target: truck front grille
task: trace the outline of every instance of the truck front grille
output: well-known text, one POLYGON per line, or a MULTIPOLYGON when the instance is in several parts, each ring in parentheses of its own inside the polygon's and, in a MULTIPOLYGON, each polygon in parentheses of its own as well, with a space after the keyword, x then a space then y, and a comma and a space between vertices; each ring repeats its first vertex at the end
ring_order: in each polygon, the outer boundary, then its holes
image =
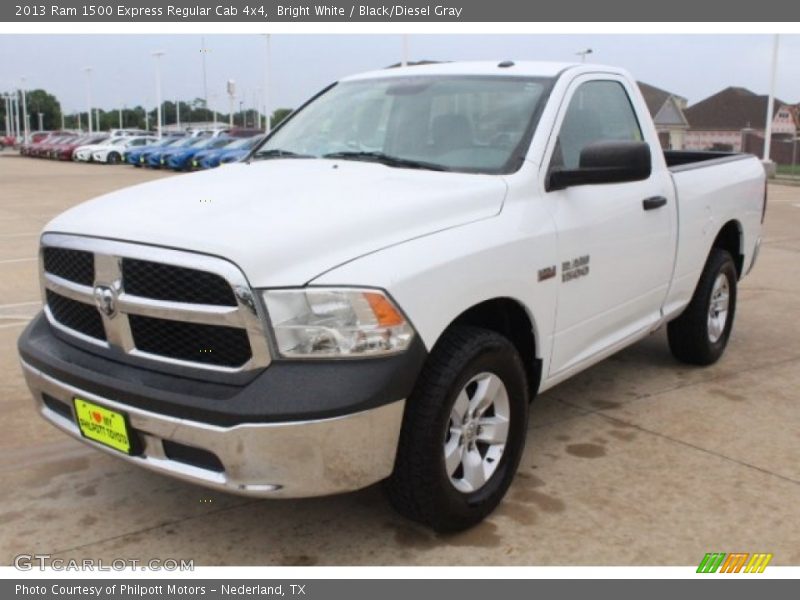
POLYGON ((167 370, 175 365, 226 371, 242 371, 268 366, 270 357, 256 302, 242 273, 232 264, 222 259, 198 254, 127 243, 47 233, 43 238, 40 266, 46 314, 51 324, 62 331, 92 345, 92 350, 113 354, 116 358, 127 355, 131 361, 163 366, 167 370))
POLYGON ((236 306, 236 299, 229 283, 219 275, 199 270, 142 260, 122 258, 122 275, 126 291, 134 295, 156 299, 201 304, 236 306))
POLYGON ((43 252, 44 270, 69 281, 89 286, 93 285, 94 279, 94 258, 92 253, 73 249, 56 247, 44 247, 43 252))
POLYGON ((250 358, 250 346, 245 330, 233 327, 197 324, 131 315, 129 319, 134 343, 139 350, 180 360, 222 365, 229 367, 240 367, 250 358))
POLYGON ((46 289, 46 301, 53 318, 67 327, 83 334, 99 340, 106 340, 106 336, 101 315, 95 306, 71 299, 46 289))

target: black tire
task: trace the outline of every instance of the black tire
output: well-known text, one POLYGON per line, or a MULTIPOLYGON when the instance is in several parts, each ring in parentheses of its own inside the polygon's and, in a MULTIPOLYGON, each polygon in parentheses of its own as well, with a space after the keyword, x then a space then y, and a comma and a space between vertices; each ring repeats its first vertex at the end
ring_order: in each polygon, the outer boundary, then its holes
POLYGON ((478 523, 496 508, 505 494, 515 474, 525 444, 529 401, 529 389, 523 364, 517 351, 508 339, 494 332, 476 327, 454 326, 444 333, 431 352, 406 406, 394 471, 385 486, 390 502, 399 513, 441 532, 452 532, 466 529, 478 523), (449 426, 451 411, 458 395, 474 376, 486 372, 498 377, 506 387, 509 404, 509 429, 504 451, 493 473, 482 487, 470 493, 459 491, 451 481, 445 466, 443 443, 449 426))
POLYGON ((728 342, 734 321, 737 295, 737 270, 731 255, 725 250, 713 248, 706 263, 693 296, 688 306, 680 316, 668 324, 667 330, 670 350, 675 358, 685 363, 702 366, 710 365, 716 362, 723 354, 728 342), (714 284, 720 273, 727 278, 729 294, 728 312, 722 333, 715 342, 709 335, 709 315, 714 284))
POLYGON ((110 152, 107 158, 107 163, 113 165, 119 164, 121 158, 119 154, 115 152, 110 152))

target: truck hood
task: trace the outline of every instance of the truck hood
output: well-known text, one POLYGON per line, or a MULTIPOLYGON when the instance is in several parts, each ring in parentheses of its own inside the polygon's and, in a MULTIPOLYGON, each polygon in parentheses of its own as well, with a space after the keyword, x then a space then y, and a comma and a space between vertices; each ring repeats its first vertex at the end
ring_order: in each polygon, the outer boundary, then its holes
POLYGON ((54 218, 44 231, 84 235, 189 250, 223 257, 238 265, 254 287, 302 285, 342 263, 404 241, 496 215, 500 212, 507 188, 503 177, 497 176, 400 169, 374 163, 313 159, 279 159, 227 165, 217 170, 171 177, 113 192, 77 206, 54 218))

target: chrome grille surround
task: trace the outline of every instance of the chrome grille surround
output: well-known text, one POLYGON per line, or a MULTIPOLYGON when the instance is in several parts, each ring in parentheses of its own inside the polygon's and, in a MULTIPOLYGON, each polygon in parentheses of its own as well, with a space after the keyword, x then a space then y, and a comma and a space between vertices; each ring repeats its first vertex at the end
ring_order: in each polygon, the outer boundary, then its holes
POLYGON ((231 262, 218 257, 167 248, 104 239, 52 233, 42 235, 39 257, 40 280, 45 314, 50 324, 58 330, 110 355, 122 358, 126 356, 141 364, 182 367, 221 373, 238 373, 266 367, 271 361, 269 346, 264 330, 261 308, 242 272, 231 262), (191 323, 239 328, 246 332, 250 347, 250 358, 242 365, 234 367, 190 361, 142 351, 136 348, 128 316, 133 315, 191 323), (125 293, 122 272, 122 258, 138 259, 212 273, 225 279, 230 285, 236 300, 236 306, 213 305, 152 299, 125 293), (107 340, 101 340, 73 329, 56 320, 47 303, 46 290, 95 307, 95 287, 74 282, 45 271, 43 255, 45 247, 51 247, 91 252, 94 257, 94 284, 111 288, 115 294, 116 310, 109 316, 96 308, 101 316, 107 340))

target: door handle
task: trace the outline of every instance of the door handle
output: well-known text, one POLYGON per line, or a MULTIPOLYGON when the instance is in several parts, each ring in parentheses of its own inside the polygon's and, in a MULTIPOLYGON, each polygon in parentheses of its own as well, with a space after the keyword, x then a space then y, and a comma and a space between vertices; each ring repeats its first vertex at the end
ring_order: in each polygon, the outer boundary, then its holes
POLYGON ((668 200, 662 196, 653 196, 642 200, 643 210, 647 211, 656 209, 666 205, 668 200))

